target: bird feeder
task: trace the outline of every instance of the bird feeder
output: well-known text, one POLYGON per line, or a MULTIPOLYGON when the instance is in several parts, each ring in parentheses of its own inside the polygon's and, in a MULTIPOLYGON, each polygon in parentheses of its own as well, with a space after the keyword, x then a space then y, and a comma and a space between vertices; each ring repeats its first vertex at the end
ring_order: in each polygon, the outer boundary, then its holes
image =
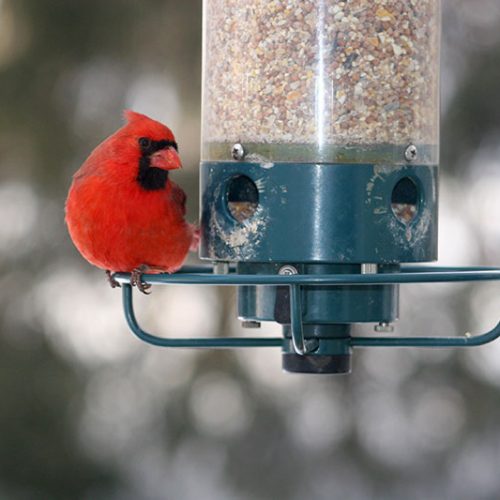
POLYGON ((238 285, 238 314, 246 327, 258 327, 263 320, 283 324, 283 337, 172 339, 154 336, 142 330, 135 319, 130 285, 123 288, 127 319, 136 335, 155 345, 178 347, 282 347, 284 369, 291 372, 349 373, 354 347, 387 346, 441 347, 479 345, 500 336, 500 325, 484 335, 457 337, 406 337, 382 336, 398 317, 399 284, 410 283, 500 279, 499 268, 441 268, 417 265, 437 259, 437 215, 438 201, 440 0, 329 1, 323 0, 204 0, 202 132, 200 178, 201 200, 201 257, 214 265, 170 275, 145 275, 147 283, 238 285), (375 323, 376 337, 350 336, 353 323, 375 323))

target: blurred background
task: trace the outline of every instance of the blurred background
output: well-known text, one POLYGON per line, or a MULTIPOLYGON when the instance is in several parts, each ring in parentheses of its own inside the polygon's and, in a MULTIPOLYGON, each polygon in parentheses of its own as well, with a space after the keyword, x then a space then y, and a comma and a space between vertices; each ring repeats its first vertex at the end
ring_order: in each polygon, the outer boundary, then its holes
MULTIPOLYGON (((201 0, 120 0, 73 2, 58 0, 0 0, 0 499, 243 499, 491 499, 500 497, 500 342, 467 351, 378 349, 355 352, 353 375, 338 378, 282 374, 280 350, 210 351, 169 351, 143 345, 127 329, 121 312, 121 292, 110 289, 101 272, 84 262, 70 243, 64 223, 64 201, 73 173, 95 146, 120 126, 122 109, 131 108, 167 123, 176 132, 185 168, 174 176, 188 193, 189 219, 197 219, 200 120, 201 0)), ((440 235, 440 262, 451 265, 500 265, 500 2, 496 0, 443 0, 442 105, 440 235)), ((401 317, 396 332, 404 335, 480 333, 492 328, 500 318, 499 284, 414 285, 402 290, 401 317)), ((145 328, 179 336, 244 334, 236 318, 234 289, 166 287, 136 301, 145 328)), ((261 334, 279 334, 278 326, 265 325, 261 334)))

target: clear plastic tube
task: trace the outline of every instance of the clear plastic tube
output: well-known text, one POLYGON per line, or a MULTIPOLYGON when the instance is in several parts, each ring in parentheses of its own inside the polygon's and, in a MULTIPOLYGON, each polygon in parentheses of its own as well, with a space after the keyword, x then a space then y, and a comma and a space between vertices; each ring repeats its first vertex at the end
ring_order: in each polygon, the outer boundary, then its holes
POLYGON ((437 164, 439 140, 439 92, 440 0, 358 0, 342 1, 320 0, 204 0, 203 104, 202 109, 202 159, 207 160, 231 159, 231 146, 237 142, 243 144, 248 158, 265 158, 271 161, 371 163, 401 164, 406 162, 405 151, 410 144, 416 145, 417 155, 411 160, 419 164, 437 164))

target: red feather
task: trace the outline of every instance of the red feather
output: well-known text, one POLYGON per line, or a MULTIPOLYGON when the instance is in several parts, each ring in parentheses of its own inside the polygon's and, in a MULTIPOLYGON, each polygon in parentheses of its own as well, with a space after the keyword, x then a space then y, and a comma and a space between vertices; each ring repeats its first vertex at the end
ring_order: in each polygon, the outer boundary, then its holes
MULTIPOLYGON (((189 250, 196 248, 198 241, 198 229, 184 220, 186 196, 183 190, 168 178, 163 188, 146 189, 137 181, 142 153, 138 140, 143 137, 156 141, 176 142, 170 129, 158 122, 137 113, 125 111, 127 123, 98 146, 75 174, 69 192, 66 204, 66 220, 70 235, 79 252, 92 264, 105 270, 130 272, 142 266, 153 272, 175 272, 183 263, 189 250)), ((166 158, 178 158, 174 150, 166 158)), ((178 168, 179 164, 164 168, 178 168)))

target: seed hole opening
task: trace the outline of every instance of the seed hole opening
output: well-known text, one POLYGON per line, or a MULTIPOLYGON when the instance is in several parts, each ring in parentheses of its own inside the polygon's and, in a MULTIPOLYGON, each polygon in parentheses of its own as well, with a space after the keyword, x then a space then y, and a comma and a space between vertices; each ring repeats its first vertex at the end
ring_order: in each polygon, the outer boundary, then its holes
POLYGON ((254 182, 248 177, 244 175, 238 175, 229 181, 227 192, 227 205, 229 212, 233 218, 239 222, 242 222, 252 217, 255 213, 258 207, 259 201, 259 192, 254 182))

